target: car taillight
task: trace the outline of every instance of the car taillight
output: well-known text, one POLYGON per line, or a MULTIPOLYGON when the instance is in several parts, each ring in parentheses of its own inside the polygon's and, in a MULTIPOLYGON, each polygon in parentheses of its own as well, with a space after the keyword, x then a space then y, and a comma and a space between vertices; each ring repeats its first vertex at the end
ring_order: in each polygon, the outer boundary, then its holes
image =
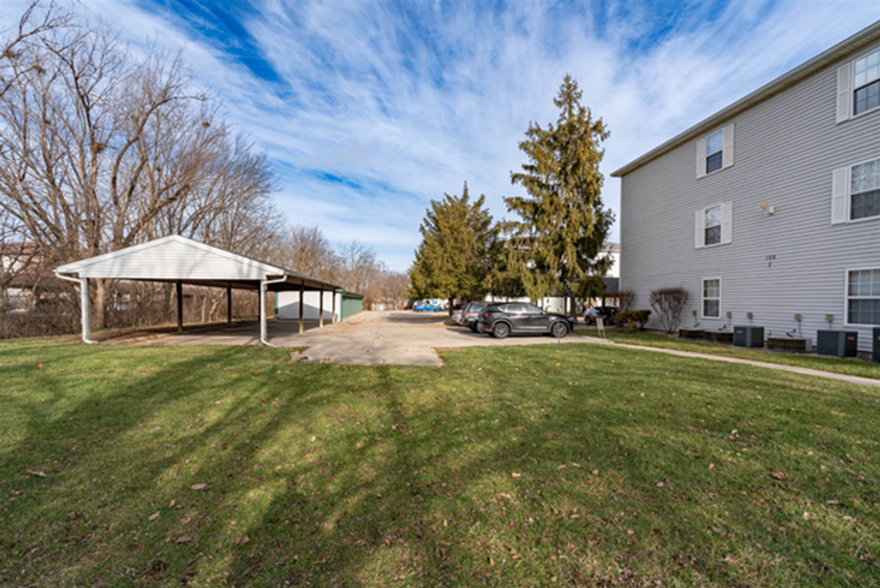
POLYGON ((486 317, 490 316, 491 313, 487 312, 486 312, 482 314, 484 315, 482 316, 486 317))

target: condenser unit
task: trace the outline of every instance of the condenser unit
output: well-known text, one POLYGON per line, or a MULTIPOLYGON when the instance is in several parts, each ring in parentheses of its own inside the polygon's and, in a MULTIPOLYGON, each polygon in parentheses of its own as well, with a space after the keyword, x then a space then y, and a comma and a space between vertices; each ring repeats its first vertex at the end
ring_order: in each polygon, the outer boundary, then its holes
POLYGON ((762 348, 764 345, 764 327, 754 326, 734 326, 734 338, 733 342, 735 346, 751 348, 762 348))
POLYGON ((817 345, 816 350, 819 355, 828 355, 840 357, 855 357, 858 353, 858 333, 854 331, 824 330, 819 330, 817 334, 817 345))

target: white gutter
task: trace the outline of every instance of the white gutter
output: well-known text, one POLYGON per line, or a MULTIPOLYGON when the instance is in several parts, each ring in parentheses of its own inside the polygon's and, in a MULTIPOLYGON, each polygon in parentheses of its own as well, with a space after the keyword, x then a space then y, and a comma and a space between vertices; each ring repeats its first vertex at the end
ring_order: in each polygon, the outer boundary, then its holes
POLYGON ((286 274, 281 278, 273 280, 262 280, 260 283, 260 324, 260 340, 263 345, 273 347, 277 347, 268 341, 267 336, 267 314, 265 306, 265 299, 266 287, 270 284, 285 282, 288 277, 286 274))
POLYGON ((85 344, 98 344, 98 342, 90 339, 91 334, 90 321, 90 305, 88 289, 88 278, 75 278, 66 276, 60 273, 57 270, 53 273, 59 278, 67 281, 79 283, 81 292, 81 318, 82 338, 85 344))

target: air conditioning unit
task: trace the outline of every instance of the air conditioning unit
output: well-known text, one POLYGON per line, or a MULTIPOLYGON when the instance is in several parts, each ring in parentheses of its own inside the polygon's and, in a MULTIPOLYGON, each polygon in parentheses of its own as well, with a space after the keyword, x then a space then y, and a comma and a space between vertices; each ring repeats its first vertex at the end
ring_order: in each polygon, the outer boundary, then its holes
POLYGON ((874 327, 873 330, 872 341, 873 339, 873 351, 872 358, 874 362, 880 363, 880 327, 874 327))
POLYGON ((734 338, 733 342, 734 346, 753 348, 762 348, 764 345, 764 327, 754 326, 734 326, 734 338))
POLYGON ((819 330, 817 333, 817 345, 816 350, 819 355, 828 355, 840 357, 856 357, 858 353, 858 333, 855 331, 819 330))

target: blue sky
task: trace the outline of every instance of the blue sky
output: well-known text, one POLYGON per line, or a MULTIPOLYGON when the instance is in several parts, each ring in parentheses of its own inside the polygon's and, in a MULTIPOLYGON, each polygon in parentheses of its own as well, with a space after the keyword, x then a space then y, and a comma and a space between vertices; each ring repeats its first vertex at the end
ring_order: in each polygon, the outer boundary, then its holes
MULTIPOLYGON (((510 183, 510 173, 525 161, 517 147, 531 120, 544 125, 556 118, 552 100, 565 73, 572 73, 584 91, 583 103, 606 122, 612 134, 605 144, 603 200, 615 211, 619 204, 619 182, 608 173, 723 107, 880 18, 880 1, 537 2, 328 1, 80 0, 90 18, 106 20, 136 49, 154 41, 181 54, 200 82, 220 96, 231 120, 267 153, 280 177, 279 207, 293 223, 319 226, 332 242, 358 240, 371 246, 392 269, 406 270, 419 240, 418 226, 430 201, 447 193, 460 194, 465 180, 474 194, 484 193, 496 219, 507 214, 501 198, 521 191, 510 183)), ((5 0, 0 11, 0 23, 4 28, 23 11, 24 0, 5 0)))

